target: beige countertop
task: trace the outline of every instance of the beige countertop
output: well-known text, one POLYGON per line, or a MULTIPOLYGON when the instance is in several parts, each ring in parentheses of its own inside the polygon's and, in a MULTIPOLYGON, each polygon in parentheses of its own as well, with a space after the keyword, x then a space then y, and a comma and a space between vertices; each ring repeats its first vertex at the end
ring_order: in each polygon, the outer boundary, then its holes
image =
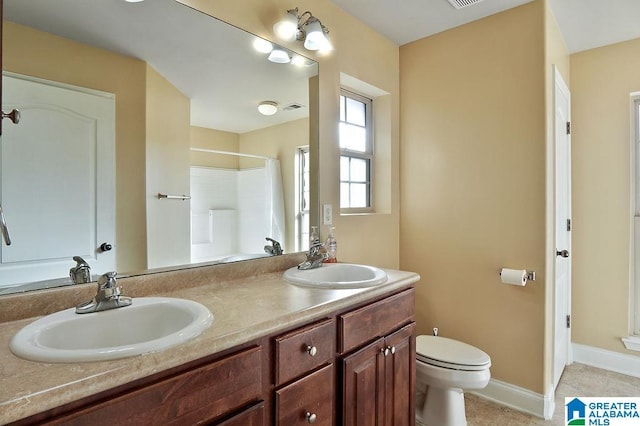
MULTIPOLYGON (((51 364, 27 361, 17 357, 10 352, 9 343, 14 333, 37 318, 37 316, 0 322, 0 424, 5 424, 119 385, 222 351, 263 336, 307 322, 327 314, 407 287, 419 280, 419 276, 414 273, 386 269, 388 280, 385 284, 372 288, 336 290, 299 287, 283 281, 283 272, 293 261, 279 263, 280 270, 273 271, 274 267, 255 267, 250 265, 266 265, 265 261, 243 262, 242 272, 232 266, 226 274, 224 267, 213 270, 201 269, 198 278, 193 280, 191 287, 183 282, 173 285, 169 274, 156 274, 151 287, 149 278, 138 288, 131 282, 131 292, 124 286, 123 293, 136 297, 152 295, 190 299, 205 305, 214 315, 213 324, 198 337, 184 344, 158 352, 117 360, 99 362, 51 364)), ((13 302, 31 300, 22 296, 14 298, 13 302)), ((51 290, 49 298, 56 292, 51 290)))

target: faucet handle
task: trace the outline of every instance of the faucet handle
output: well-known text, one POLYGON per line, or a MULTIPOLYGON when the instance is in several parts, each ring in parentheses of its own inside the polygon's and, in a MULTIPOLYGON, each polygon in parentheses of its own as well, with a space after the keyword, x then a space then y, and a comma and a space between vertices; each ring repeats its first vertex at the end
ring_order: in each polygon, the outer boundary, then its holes
POLYGON ((98 285, 100 289, 110 288, 114 288, 117 287, 116 281, 116 277, 117 273, 115 271, 111 271, 104 274, 98 279, 98 285))
POLYGON ((267 245, 264 249, 268 253, 272 255, 282 255, 283 251, 281 245, 278 241, 268 237, 266 237, 265 240, 271 243, 271 247, 267 245))

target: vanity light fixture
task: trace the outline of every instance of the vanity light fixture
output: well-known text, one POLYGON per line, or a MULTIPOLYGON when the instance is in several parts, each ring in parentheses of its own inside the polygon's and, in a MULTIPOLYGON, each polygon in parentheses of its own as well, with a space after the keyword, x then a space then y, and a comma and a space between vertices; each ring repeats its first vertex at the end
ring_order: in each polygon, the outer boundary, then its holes
POLYGON ((258 106, 258 111, 262 114, 267 116, 274 115, 277 111, 278 107, 277 109, 278 104, 276 102, 270 101, 262 101, 258 106))
POLYGON ((268 60, 275 63, 279 63, 282 64, 291 62, 291 59, 289 55, 285 50, 277 48, 274 48, 270 53, 268 57, 268 60))
POLYGON ((332 47, 327 37, 329 31, 309 10, 299 15, 298 8, 297 8, 287 10, 287 13, 284 18, 275 24, 273 28, 276 35, 281 39, 287 41, 291 41, 296 40, 304 42, 304 47, 309 50, 322 52, 332 50, 332 47))

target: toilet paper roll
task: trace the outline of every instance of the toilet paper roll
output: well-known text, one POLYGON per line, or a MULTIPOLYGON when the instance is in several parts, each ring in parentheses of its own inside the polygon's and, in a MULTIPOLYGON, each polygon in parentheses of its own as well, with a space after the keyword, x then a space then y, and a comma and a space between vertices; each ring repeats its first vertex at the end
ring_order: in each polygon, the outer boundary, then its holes
POLYGON ((527 270, 519 270, 503 268, 500 274, 502 283, 521 286, 525 286, 527 279, 527 270))

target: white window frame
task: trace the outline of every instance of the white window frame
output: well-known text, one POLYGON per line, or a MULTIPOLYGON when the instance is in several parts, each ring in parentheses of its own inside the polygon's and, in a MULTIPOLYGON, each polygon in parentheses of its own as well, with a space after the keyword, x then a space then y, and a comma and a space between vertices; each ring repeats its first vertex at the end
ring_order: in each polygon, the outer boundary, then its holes
MULTIPOLYGON (((373 100, 369 97, 360 94, 342 87, 339 95, 365 103, 366 152, 356 151, 340 148, 340 164, 343 157, 362 159, 368 162, 368 179, 366 183, 368 184, 368 206, 364 207, 340 207, 341 214, 351 214, 370 213, 374 211, 374 163, 374 147, 373 110, 373 100)), ((342 176, 340 173, 340 191, 342 191, 342 183, 348 182, 342 180, 342 176)))
POLYGON ((631 131, 632 171, 632 184, 631 184, 633 200, 632 225, 632 230, 633 234, 631 240, 632 252, 632 269, 630 291, 630 336, 622 339, 627 349, 640 351, 640 92, 631 94, 631 121, 632 127, 631 131))
POLYGON ((308 146, 299 147, 296 151, 295 168, 295 186, 296 192, 295 203, 296 207, 295 220, 295 251, 308 251, 310 226, 310 211, 309 206, 304 203, 305 198, 304 194, 305 188, 310 188, 309 182, 305 186, 305 180, 310 179, 309 172, 310 151, 308 146))

